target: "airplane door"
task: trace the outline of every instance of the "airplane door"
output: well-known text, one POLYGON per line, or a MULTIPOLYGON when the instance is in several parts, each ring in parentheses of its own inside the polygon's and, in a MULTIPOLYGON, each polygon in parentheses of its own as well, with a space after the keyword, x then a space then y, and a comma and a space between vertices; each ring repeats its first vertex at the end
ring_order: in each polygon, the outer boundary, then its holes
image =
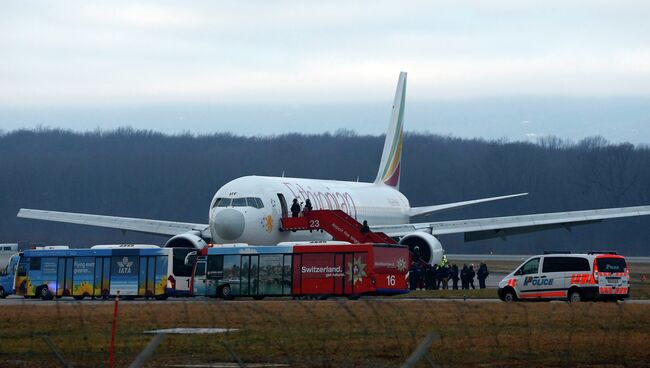
POLYGON ((204 261, 197 262, 194 276, 193 289, 193 295, 198 296, 196 295, 205 296, 206 294, 206 262, 204 261))
POLYGON ((277 195, 279 199, 281 207, 282 215, 283 218, 288 217, 288 209, 286 200, 283 194, 282 193, 278 193, 277 195))

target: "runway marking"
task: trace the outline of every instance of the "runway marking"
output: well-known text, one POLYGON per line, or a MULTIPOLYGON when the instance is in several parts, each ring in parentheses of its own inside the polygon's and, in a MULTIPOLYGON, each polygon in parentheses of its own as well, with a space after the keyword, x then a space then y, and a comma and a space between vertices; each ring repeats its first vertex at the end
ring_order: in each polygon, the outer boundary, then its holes
POLYGON ((168 329, 162 329, 145 331, 144 333, 151 334, 215 334, 233 332, 238 330, 236 329, 212 328, 172 328, 168 329))

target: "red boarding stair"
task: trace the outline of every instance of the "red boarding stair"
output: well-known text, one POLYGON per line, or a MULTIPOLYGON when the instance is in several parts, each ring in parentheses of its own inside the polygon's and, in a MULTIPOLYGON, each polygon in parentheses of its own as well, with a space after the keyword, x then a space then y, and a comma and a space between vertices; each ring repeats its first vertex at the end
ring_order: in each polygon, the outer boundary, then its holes
POLYGON ((377 243, 394 244, 398 243, 383 232, 375 232, 361 233, 361 224, 342 210, 314 210, 302 212, 300 217, 286 217, 281 219, 281 230, 286 231, 323 230, 329 233, 336 241, 346 241, 354 244, 367 243, 377 243))

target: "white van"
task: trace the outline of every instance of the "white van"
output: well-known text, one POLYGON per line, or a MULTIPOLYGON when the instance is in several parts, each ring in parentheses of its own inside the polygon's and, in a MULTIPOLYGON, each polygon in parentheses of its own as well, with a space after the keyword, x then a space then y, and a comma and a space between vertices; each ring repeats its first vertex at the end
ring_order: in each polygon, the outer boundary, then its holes
POLYGON ((575 254, 555 252, 550 252, 542 255, 534 256, 528 259, 514 271, 505 277, 499 284, 498 293, 501 300, 505 301, 528 300, 563 299, 571 301, 610 299, 619 300, 629 297, 629 269, 626 264, 625 258, 613 252, 590 252, 586 254, 575 254))

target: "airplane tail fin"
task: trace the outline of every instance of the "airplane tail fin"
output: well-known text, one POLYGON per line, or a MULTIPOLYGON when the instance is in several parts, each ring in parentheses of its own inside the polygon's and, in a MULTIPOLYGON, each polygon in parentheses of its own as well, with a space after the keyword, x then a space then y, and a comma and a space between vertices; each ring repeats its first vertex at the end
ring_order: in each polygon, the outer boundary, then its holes
POLYGON ((382 183, 393 187, 399 190, 401 161, 402 153, 403 131, 403 123, 405 103, 406 80, 407 72, 400 72, 399 78, 395 95, 389 127, 386 136, 380 164, 377 176, 374 182, 376 184, 382 183))

